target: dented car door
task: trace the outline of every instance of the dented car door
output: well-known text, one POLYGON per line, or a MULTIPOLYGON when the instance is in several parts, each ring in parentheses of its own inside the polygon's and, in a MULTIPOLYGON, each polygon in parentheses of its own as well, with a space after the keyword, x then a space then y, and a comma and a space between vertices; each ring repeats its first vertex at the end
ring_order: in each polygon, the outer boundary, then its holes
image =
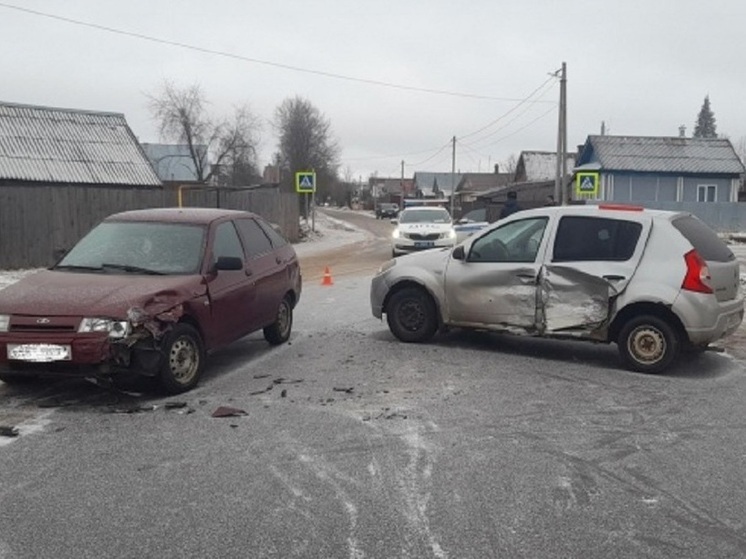
POLYGON ((629 219, 608 218, 593 216, 565 216, 560 218, 549 239, 551 249, 546 256, 546 264, 541 271, 539 279, 538 310, 538 325, 541 332, 566 335, 591 336, 596 332, 603 338, 615 297, 626 289, 639 264, 650 232, 652 221, 650 217, 639 212, 630 212, 629 219))
POLYGON ((533 332, 536 328, 537 310, 537 287, 547 243, 545 234, 549 221, 549 217, 541 216, 510 221, 477 237, 472 243, 466 245, 467 252, 464 260, 449 259, 445 273, 445 294, 447 321, 452 325, 533 332))

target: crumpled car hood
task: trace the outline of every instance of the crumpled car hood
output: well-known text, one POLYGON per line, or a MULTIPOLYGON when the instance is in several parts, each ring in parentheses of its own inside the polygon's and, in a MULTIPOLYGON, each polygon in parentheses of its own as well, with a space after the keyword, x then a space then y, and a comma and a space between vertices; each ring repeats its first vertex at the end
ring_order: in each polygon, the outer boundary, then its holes
POLYGON ((391 269, 395 275, 399 273, 404 268, 414 267, 426 272, 431 273, 442 274, 445 269, 448 260, 452 252, 453 248, 436 248, 397 257, 397 265, 391 269))
POLYGON ((0 314, 15 314, 61 316, 98 316, 124 319, 130 307, 150 308, 156 305, 160 311, 205 293, 206 289, 200 276, 146 276, 130 274, 78 273, 44 270, 26 277, 0 291, 0 314))

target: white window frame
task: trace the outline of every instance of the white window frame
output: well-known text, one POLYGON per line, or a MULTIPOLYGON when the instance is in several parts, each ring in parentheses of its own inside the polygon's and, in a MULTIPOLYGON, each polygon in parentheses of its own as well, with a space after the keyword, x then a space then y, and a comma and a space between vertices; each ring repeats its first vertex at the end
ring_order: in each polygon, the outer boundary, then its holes
POLYGON ((707 184, 697 185, 697 202, 717 202, 717 185, 707 184), (712 193, 712 199, 709 199, 709 194, 712 193))

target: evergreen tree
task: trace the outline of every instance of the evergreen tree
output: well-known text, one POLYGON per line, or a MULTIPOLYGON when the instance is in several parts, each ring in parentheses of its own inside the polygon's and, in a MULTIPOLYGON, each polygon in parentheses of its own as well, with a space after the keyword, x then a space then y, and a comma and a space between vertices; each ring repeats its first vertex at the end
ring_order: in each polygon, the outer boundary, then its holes
POLYGON ((703 104, 698 115, 694 130, 693 137, 698 138, 717 138, 716 125, 716 120, 713 111, 711 110, 709 96, 708 94, 704 100, 703 104))

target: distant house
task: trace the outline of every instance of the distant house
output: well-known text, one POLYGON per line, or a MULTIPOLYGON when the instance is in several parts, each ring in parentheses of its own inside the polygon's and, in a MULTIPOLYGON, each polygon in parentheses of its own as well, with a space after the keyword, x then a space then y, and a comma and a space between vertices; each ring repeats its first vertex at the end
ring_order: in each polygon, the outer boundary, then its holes
POLYGON ((454 191, 464 175, 458 173, 436 172, 416 172, 413 177, 414 187, 414 196, 426 198, 449 198, 454 191))
POLYGON ((167 184, 198 184, 198 173, 194 161, 187 145, 150 143, 142 143, 142 148, 161 181, 167 184))
POLYGON ((501 188, 507 186, 513 179, 513 173, 507 172, 503 173, 499 172, 499 168, 496 164, 494 173, 464 173, 456 187, 456 195, 461 203, 469 203, 474 201, 478 195, 487 191, 501 188))
POLYGON ((644 203, 649 202, 737 202, 741 177, 745 170, 730 141, 723 138, 708 139, 702 138, 669 137, 601 136, 592 135, 587 138, 577 162, 576 172, 599 173, 598 191, 594 194, 580 194, 573 189, 573 199, 644 203))
POLYGON ((153 187, 162 184, 122 114, 35 106, 0 102, 0 185, 71 185, 153 187))
MULTIPOLYGON (((512 182, 517 183, 527 183, 554 180, 557 174, 557 152, 535 151, 522 151, 517 162, 515 174, 514 178, 512 182)), ((577 154, 573 152, 567 154, 565 162, 565 170, 568 175, 571 175, 576 161, 577 154)))
POLYGON ((401 208, 403 198, 410 197, 414 197, 414 184, 412 179, 374 177, 370 177, 368 183, 369 190, 374 201, 378 203, 382 202, 397 203, 401 208))

